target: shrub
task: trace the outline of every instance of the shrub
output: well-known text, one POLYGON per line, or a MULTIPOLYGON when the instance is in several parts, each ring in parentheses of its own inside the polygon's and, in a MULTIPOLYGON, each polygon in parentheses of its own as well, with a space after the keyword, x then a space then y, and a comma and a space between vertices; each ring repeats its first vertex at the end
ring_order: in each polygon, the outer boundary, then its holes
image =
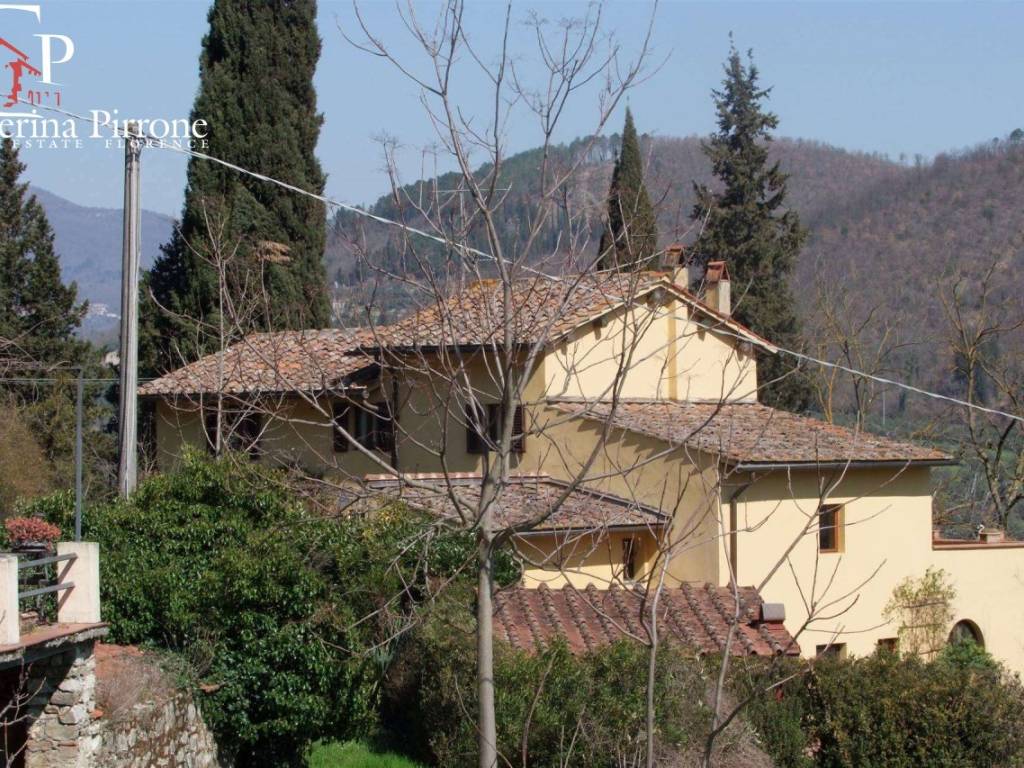
POLYGON ((61 528, 36 517, 19 517, 6 518, 4 524, 9 542, 14 546, 30 543, 44 543, 51 544, 61 536, 61 528))
MULTIPOLYGON (((83 520, 83 537, 101 543, 102 610, 115 642, 148 645, 175 651, 188 660, 195 683, 203 683, 202 707, 224 750, 245 765, 285 765, 299 760, 308 742, 321 738, 361 738, 374 731, 381 680, 405 631, 413 625, 421 601, 430 600, 433 582, 458 581, 476 552, 472 534, 436 530, 429 519, 398 504, 336 519, 311 512, 284 482, 285 476, 231 456, 216 461, 191 453, 177 471, 144 480, 131 499, 88 508, 83 520)), ((43 514, 69 531, 73 525, 73 498, 61 493, 22 506, 25 514, 43 514)), ((495 569, 505 584, 519 575, 515 562, 504 552, 495 569)))
MULTIPOLYGON (((916 657, 901 658, 891 653, 879 653, 867 658, 847 660, 820 659, 808 670, 783 685, 781 698, 758 696, 747 711, 777 765, 786 768, 857 766, 975 768, 1024 765, 1024 732, 1021 715, 1024 695, 1020 682, 997 666, 958 663, 963 658, 958 650, 929 664, 916 657), (795 738, 797 726, 803 737, 801 742, 795 738)), ((749 676, 739 684, 749 691, 753 678, 749 676)), ((782 676, 796 670, 781 668, 773 673, 782 676)))
MULTIPOLYGON (((500 753, 513 764, 535 767, 631 765, 644 751, 647 648, 637 642, 625 640, 585 655, 575 657, 563 643, 555 643, 541 653, 527 654, 497 642, 495 662, 497 729, 500 753)), ((476 765, 476 656, 469 601, 452 595, 437 605, 431 619, 409 639, 387 681, 383 723, 418 760, 444 766, 476 765)), ((705 733, 709 719, 701 667, 686 651, 666 646, 659 653, 656 698, 658 741, 662 747, 686 748, 694 736, 705 733)))

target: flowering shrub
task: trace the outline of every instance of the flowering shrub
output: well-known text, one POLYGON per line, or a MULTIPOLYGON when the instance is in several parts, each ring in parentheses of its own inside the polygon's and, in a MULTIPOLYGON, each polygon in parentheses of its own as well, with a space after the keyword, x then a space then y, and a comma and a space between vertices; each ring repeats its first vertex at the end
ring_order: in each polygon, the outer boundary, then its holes
POLYGON ((32 517, 12 517, 4 521, 10 543, 16 545, 32 542, 54 542, 62 535, 60 528, 41 519, 32 517))

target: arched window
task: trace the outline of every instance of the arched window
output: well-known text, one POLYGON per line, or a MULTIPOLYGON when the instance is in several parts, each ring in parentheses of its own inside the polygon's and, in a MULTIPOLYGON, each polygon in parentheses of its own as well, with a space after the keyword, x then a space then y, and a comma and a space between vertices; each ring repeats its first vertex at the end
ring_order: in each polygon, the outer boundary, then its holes
POLYGON ((956 644, 969 641, 974 643, 980 647, 984 647, 984 642, 982 634, 979 628, 973 621, 967 620, 961 620, 954 625, 949 636, 949 644, 956 644))

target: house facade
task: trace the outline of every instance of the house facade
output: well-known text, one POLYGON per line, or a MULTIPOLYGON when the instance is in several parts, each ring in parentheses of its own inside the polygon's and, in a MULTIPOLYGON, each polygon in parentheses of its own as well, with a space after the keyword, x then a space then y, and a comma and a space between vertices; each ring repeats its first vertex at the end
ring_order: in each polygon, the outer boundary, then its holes
MULTIPOLYGON (((1024 583, 1024 544, 1002 541, 948 542, 932 535, 933 471, 952 462, 941 452, 769 408, 758 402, 756 355, 777 353, 777 348, 731 319, 728 272, 717 264, 699 296, 690 291, 685 271, 525 279, 506 293, 498 282, 475 281, 389 327, 257 334, 143 386, 139 394, 153 402, 158 466, 171 467, 189 445, 205 451, 232 446, 269 465, 295 466, 330 481, 393 494, 443 515, 475 509, 482 474, 493 471, 493 456, 509 426, 510 475, 497 510, 500 525, 522 525, 513 539, 524 564, 523 589, 552 594, 543 604, 568 606, 548 618, 566 617, 587 591, 624 593, 637 584, 663 584, 709 638, 715 634, 696 594, 752 588, 757 604, 748 623, 770 649, 783 611, 788 648, 810 656, 824 651, 865 655, 894 642, 900 629, 882 615, 897 584, 939 566, 948 572, 957 591, 955 621, 1013 669, 1024 671, 1024 622, 1024 583)), ((535 602, 530 593, 507 609, 522 617, 535 602)))

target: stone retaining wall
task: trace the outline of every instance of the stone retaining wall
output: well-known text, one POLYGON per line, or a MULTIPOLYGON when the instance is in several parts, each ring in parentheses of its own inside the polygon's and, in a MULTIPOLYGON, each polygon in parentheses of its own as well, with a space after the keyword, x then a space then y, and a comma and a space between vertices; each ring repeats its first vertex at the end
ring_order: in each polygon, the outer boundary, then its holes
MULTIPOLYGON (((118 712, 106 714, 97 707, 97 661, 93 640, 70 645, 65 649, 23 667, 6 669, 2 686, 11 700, 5 704, 3 722, 10 724, 8 734, 19 742, 24 738, 24 748, 20 756, 26 768, 225 768, 218 758, 216 744, 190 693, 168 685, 155 691, 149 686, 143 686, 137 699, 118 712)), ((147 672, 162 674, 153 661, 136 659, 135 664, 148 664, 147 672)), ((101 646, 106 657, 120 649, 116 646, 101 646)), ((100 675, 104 674, 105 664, 101 664, 100 675)), ((0 755, 0 764, 5 764, 4 755, 0 755)))
POLYGON ((102 768, 218 768, 217 747, 189 693, 183 692, 162 702, 148 702, 136 705, 118 721, 106 723, 100 728, 101 744, 91 765, 102 768))

